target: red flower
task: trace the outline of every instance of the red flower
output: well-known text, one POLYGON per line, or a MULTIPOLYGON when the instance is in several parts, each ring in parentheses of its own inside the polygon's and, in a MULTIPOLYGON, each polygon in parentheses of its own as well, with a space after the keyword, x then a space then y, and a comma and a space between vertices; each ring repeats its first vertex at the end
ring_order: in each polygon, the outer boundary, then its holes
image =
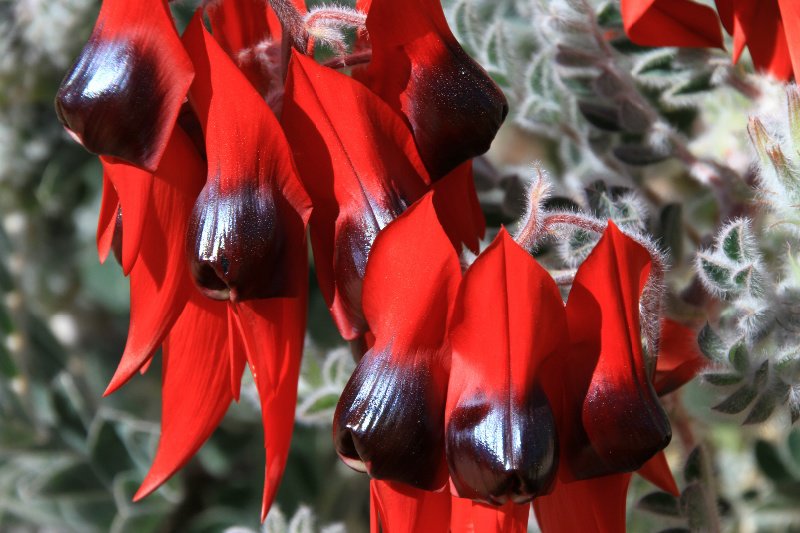
POLYGON ((56 110, 62 123, 88 150, 98 154, 116 157, 152 172, 156 170, 166 148, 175 122, 193 77, 192 64, 182 46, 173 22, 166 0, 144 0, 133 2, 122 0, 105 0, 91 37, 62 83, 56 98, 56 110))
MULTIPOLYGON (((557 482, 552 494, 534 500, 533 506, 540 526, 544 532, 600 531, 612 533, 625 531, 627 490, 631 477, 629 472, 568 483, 557 482)), ((657 362, 655 388, 659 395, 668 394, 691 380, 706 362, 696 346, 696 331, 666 319, 662 323, 661 337, 662 341, 657 362)), ((642 466, 637 472, 663 490, 677 496, 679 492, 663 452, 659 452, 642 466)))
POLYGON ((558 288, 549 274, 502 229, 497 237, 469 268, 461 284, 450 325, 452 356, 446 419, 447 456, 453 486, 458 495, 495 504, 528 501, 551 490, 558 464, 558 440, 553 412, 543 389, 541 368, 549 357, 564 357, 568 347, 567 322, 558 288))
POLYGON ((572 479, 584 479, 613 473, 634 471, 669 443, 671 435, 669 422, 655 394, 643 359, 639 313, 639 297, 648 279, 651 265, 650 255, 643 247, 622 232, 610 221, 605 233, 590 255, 579 267, 569 295, 566 307, 572 349, 569 357, 555 360, 546 383, 548 397, 558 406, 559 429, 565 466, 564 475, 572 479))
MULTIPOLYGON (((204 28, 199 13, 188 27, 183 40, 196 72, 189 96, 203 133, 205 162, 181 126, 173 126, 163 109, 169 99, 142 109, 142 120, 152 118, 172 138, 147 150, 149 161, 157 159, 154 174, 110 156, 104 156, 105 188, 98 230, 98 253, 104 259, 120 231, 122 264, 131 279, 131 322, 126 350, 106 393, 113 392, 139 370, 147 367, 157 346, 164 344, 162 434, 153 465, 135 498, 146 497, 186 462, 218 425, 232 399, 238 399, 240 381, 245 365, 249 364, 261 397, 267 459, 263 514, 267 513, 286 461, 293 424, 297 379, 305 327, 306 269, 305 225, 311 206, 297 178, 289 148, 275 117, 255 90, 204 28), (219 301, 206 298, 197 289, 219 301)), ((91 88, 105 79, 108 61, 115 65, 117 36, 108 49, 90 44, 74 70, 82 74, 68 77, 58 100, 59 109, 66 109, 72 95, 95 96, 91 88)), ((119 92, 81 102, 92 112, 115 110, 118 98, 151 90, 150 77, 136 77, 141 56, 158 52, 148 40, 139 48, 122 46, 137 57, 133 63, 116 65, 126 83, 119 92)), ((99 25, 107 32, 118 11, 105 7, 99 25)), ((70 127, 76 123, 73 116, 60 113, 70 127)), ((122 33, 136 37, 142 33, 133 28, 122 33)), ((113 144, 98 150, 115 155, 113 144)), ((177 49, 183 58, 187 54, 179 40, 177 49)), ((115 134, 128 126, 115 124, 115 134)), ((120 142, 129 149, 132 145, 124 138, 120 142)))
POLYGON ((691 0, 621 0, 621 9, 625 31, 633 43, 645 46, 713 47, 723 48, 723 42, 718 20, 713 9, 691 0))
POLYGON ((315 206, 311 219, 311 239, 320 286, 342 336, 350 340, 364 334, 367 328, 361 307, 362 282, 370 249, 378 233, 424 193, 430 181, 416 150, 410 131, 385 103, 354 80, 295 52, 290 63, 282 121, 297 162, 299 172, 315 206))
POLYGON ((633 43, 645 46, 723 47, 722 37, 719 27, 720 20, 727 33, 733 36, 733 63, 738 61, 746 45, 749 50, 754 64, 758 70, 767 72, 779 80, 790 80, 800 68, 800 5, 790 0, 715 0, 719 19, 712 9, 690 0, 622 0, 621 7, 625 31, 633 43))
POLYGON ((460 278, 460 265, 456 254, 438 221, 429 193, 379 234, 371 251, 364 280, 364 315, 375 338, 372 348, 364 355, 342 393, 334 418, 334 442, 338 453, 348 465, 369 473, 373 478, 399 481, 415 487, 434 490, 443 488, 447 481, 447 467, 444 458, 444 414, 450 353, 446 325, 460 278))
POLYGON ((723 25, 728 33, 734 38, 733 61, 737 62, 745 46, 749 49, 753 62, 757 69, 768 72, 779 80, 790 80, 795 72, 800 72, 800 5, 790 0, 716 0, 716 5, 723 25))

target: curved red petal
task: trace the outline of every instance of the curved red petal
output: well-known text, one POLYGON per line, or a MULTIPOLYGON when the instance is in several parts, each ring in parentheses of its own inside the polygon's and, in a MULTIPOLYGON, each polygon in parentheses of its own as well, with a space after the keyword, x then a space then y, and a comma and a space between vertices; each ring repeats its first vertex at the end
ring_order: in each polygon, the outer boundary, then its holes
POLYGON ((304 242, 305 224, 311 209, 310 202, 297 176, 289 147, 277 120, 265 102, 203 26, 202 14, 198 11, 182 37, 195 67, 196 77, 190 91, 190 99, 205 134, 208 169, 207 181, 195 205, 187 241, 193 276, 198 287, 210 297, 235 300, 298 295, 300 288, 290 284, 297 255, 306 253, 304 242))
POLYGON ((627 492, 631 477, 631 474, 619 474, 571 483, 557 482, 552 494, 535 499, 533 505, 540 529, 546 533, 572 533, 577 532, 622 533, 626 532, 626 506, 627 492))
MULTIPOLYGON (((121 361, 105 393, 109 394, 121 386, 147 362, 161 343, 180 314, 193 289, 185 257, 185 237, 193 204, 203 184, 205 167, 189 138, 180 128, 176 128, 168 148, 154 177, 147 218, 143 222, 143 232, 146 237, 142 241, 139 258, 130 273, 131 315, 127 341, 121 361)), ((128 233, 130 219, 125 217, 123 237, 128 233)))
POLYGON ((734 4, 735 0, 715 0, 716 9, 723 27, 728 34, 732 35, 734 31, 733 27, 734 23, 733 21, 734 15, 734 4))
POLYGON ((393 111, 368 90, 347 76, 319 65, 310 58, 294 53, 288 75, 282 122, 293 149, 301 178, 316 206, 311 221, 311 238, 320 285, 340 332, 345 339, 352 340, 365 332, 366 326, 361 308, 361 286, 367 258, 377 233, 424 193, 429 179, 416 151, 411 133, 393 111))
POLYGON ((195 291, 166 339, 163 352, 162 406, 161 436, 153 464, 134 498, 135 502, 153 492, 187 462, 207 439, 220 422, 232 400, 230 389, 230 368, 227 347, 228 332, 225 303, 209 301, 195 291))
POLYGON ((374 480, 370 480, 371 533, 445 533, 449 532, 451 498, 448 492, 431 492, 413 488, 403 484, 374 480))
POLYGON ((105 175, 113 185, 118 194, 122 215, 123 224, 122 239, 122 270, 127 277, 139 257, 139 252, 150 205, 150 198, 153 181, 152 173, 115 158, 100 157, 105 175))
MULTIPOLYGON (((245 347, 248 363, 260 396, 266 455, 265 482, 262 503, 261 519, 265 519, 273 500, 285 467, 291 440, 297 394, 297 386, 305 332, 306 298, 281 298, 243 302, 232 306, 240 334, 245 347)), ((307 279, 304 271, 299 274, 307 279)))
POLYGON ((112 183, 105 172, 103 174, 103 183, 100 212, 98 218, 98 225, 96 235, 97 246, 100 263, 104 263, 111 249, 115 231, 117 224, 120 204, 118 196, 112 183))
POLYGON ((434 205, 444 228, 454 246, 459 250, 462 243, 474 253, 478 254, 480 250, 480 240, 485 234, 486 225, 477 194, 472 169, 472 160, 464 163, 434 184, 434 205))
POLYGON ((621 0, 621 8, 624 27, 629 38, 635 43, 642 46, 714 47, 724 48, 719 21, 715 12, 709 7, 690 0, 621 0))
POLYGON ((508 106, 503 93, 482 68, 465 53, 450 31, 439 0, 409 0, 402 2, 391 0, 372 0, 366 23, 372 45, 372 61, 361 79, 397 112, 404 116, 411 127, 422 159, 434 179, 439 179, 467 160, 486 151, 507 114, 508 106))
POLYGON ((734 2, 733 11, 734 61, 738 60, 739 55, 745 43, 749 50, 754 64, 758 70, 768 72, 778 79, 783 80, 790 80, 792 76, 792 63, 778 3, 774 0, 765 2, 734 2))
POLYGON ((273 83, 279 84, 281 78, 275 79, 269 65, 280 65, 280 35, 275 39, 270 30, 270 20, 268 4, 262 0, 223 0, 207 5, 206 10, 214 37, 252 84, 263 95, 267 95, 273 83))
POLYGON ((446 341, 447 320, 461 279, 461 270, 458 257, 440 223, 433 202, 433 195, 429 193, 381 232, 375 240, 365 273, 363 305, 365 316, 376 339, 376 346, 390 345, 399 352, 416 349, 439 349, 446 341))
POLYGON ((697 344, 697 331, 669 319, 663 319, 661 329, 660 344, 655 375, 653 381, 654 387, 659 397, 672 392, 692 380, 702 368, 708 364, 708 360, 702 354, 697 344))
POLYGON ((192 66, 177 34, 166 0, 104 0, 91 37, 62 83, 56 98, 56 109, 61 123, 78 137, 88 150, 101 155, 114 156, 152 172, 156 170, 167 144, 193 76, 192 66))
POLYGON ((640 475, 664 491, 672 494, 677 497, 680 496, 680 492, 675 481, 663 451, 658 453, 644 464, 637 472, 640 475))
POLYGON ((570 357, 563 360, 561 379, 565 385, 561 389, 564 408, 559 435, 563 437, 565 457, 569 473, 578 479, 635 470, 668 444, 671 437, 669 421, 658 400, 648 377, 643 358, 639 317, 639 298, 650 271, 650 256, 643 247, 625 235, 611 221, 600 241, 578 270, 566 306, 572 348, 570 357))
POLYGON ((334 417, 334 439, 338 454, 346 463, 358 469, 366 469, 373 478, 399 481, 424 489, 440 489, 447 479, 444 457, 443 427, 447 374, 447 355, 446 322, 460 280, 460 266, 456 255, 437 219, 429 194, 379 233, 372 249, 364 282, 364 311, 371 330, 375 336, 375 344, 362 358, 342 393, 334 417))
POLYGON ((452 497, 451 506, 451 512, 450 533, 526 533, 531 507, 527 504, 517 504, 510 502, 500 507, 492 506, 462 498, 452 497))
POLYGON ((800 72, 800 4, 794 1, 788 0, 778 0, 779 9, 792 66, 792 70, 796 78, 796 73, 800 72))
POLYGON ((569 346, 566 316, 562 299, 554 280, 526 251, 519 247, 505 230, 501 229, 497 237, 469 268, 461 284, 450 324, 452 356, 446 415, 447 456, 453 486, 460 496, 484 501, 497 505, 512 501, 519 503, 549 492, 556 475, 558 462, 558 442, 553 411, 543 392, 539 368, 550 356, 563 357, 569 346))

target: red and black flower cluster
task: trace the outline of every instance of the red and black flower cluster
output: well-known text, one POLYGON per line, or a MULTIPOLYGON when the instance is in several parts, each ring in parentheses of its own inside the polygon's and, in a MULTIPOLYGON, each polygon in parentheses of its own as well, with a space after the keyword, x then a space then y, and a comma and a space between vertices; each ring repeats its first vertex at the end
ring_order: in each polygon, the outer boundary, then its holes
MULTIPOLYGON (((470 159, 486 150, 508 112, 504 94, 454 40, 437 0, 372 0, 356 5, 367 17, 353 54, 322 65, 314 59, 302 0, 217 0, 201 7, 180 36, 166 0, 104 0, 94 32, 57 94, 56 111, 67 130, 104 163, 104 189, 97 236, 101 261, 113 249, 131 285, 131 322, 126 347, 107 394, 148 367, 157 348, 163 346, 162 434, 154 463, 135 498, 145 497, 185 464, 209 436, 239 392, 244 367, 249 366, 261 399, 267 457, 262 515, 266 515, 285 466, 291 434, 306 316, 309 233, 320 287, 343 338, 352 341, 360 361, 341 398, 334 421, 334 443, 344 462, 373 476, 374 527, 392 531, 486 528, 508 531, 524 528, 532 498, 544 528, 561 529, 549 515, 593 477, 623 487, 577 513, 581 521, 623 508, 628 472, 641 468, 668 490, 675 487, 660 451, 670 439, 670 429, 642 354, 639 300, 651 269, 650 253, 611 224, 594 251, 579 270, 566 306, 552 277, 503 230, 463 275, 459 256, 463 245, 477 253, 485 227, 474 187, 470 159), (349 77, 335 69, 365 58, 349 77)), ((349 18, 334 9, 329 15, 336 25, 349 18)), ((692 372, 671 375, 671 383, 684 381, 692 372)))

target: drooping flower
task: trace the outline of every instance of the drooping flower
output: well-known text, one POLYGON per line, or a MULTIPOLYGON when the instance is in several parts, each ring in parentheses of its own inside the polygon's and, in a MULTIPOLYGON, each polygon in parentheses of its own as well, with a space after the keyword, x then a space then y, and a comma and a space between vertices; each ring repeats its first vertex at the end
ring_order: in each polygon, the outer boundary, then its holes
POLYGON ((553 412, 543 388, 540 369, 549 357, 563 357, 568 348, 567 322, 561 296, 555 283, 548 273, 502 229, 495 240, 468 269, 461 284, 450 325, 452 356, 446 419, 447 456, 453 487, 459 496, 499 505, 510 501, 523 503, 550 491, 558 467, 558 440, 553 412))
MULTIPOLYGON (((201 14, 197 14, 187 29, 180 52, 191 57, 196 75, 190 89, 191 110, 202 130, 202 156, 180 124, 173 129, 154 174, 112 156, 103 156, 105 189, 98 229, 98 250, 102 260, 120 232, 122 264, 131 279, 131 322, 126 350, 106 393, 112 393, 138 370, 147 368, 157 347, 164 344, 162 432, 154 463, 136 496, 138 500, 153 491, 187 461, 214 430, 232 400, 238 398, 240 381, 245 365, 249 364, 262 401, 266 456, 263 514, 268 510, 285 464, 292 430, 297 380, 305 326, 306 274, 305 225, 311 206, 296 175, 290 150, 276 118, 251 85, 203 26, 201 14)), ((103 79, 103 69, 88 70, 82 80, 90 87, 103 79)), ((78 92, 71 77, 65 81, 66 91, 78 92)), ((131 78, 133 93, 143 89, 131 78)))
POLYGON ((639 299, 650 274, 651 258, 647 250, 622 232, 610 221, 601 239, 577 271, 566 305, 571 347, 569 357, 554 360, 546 385, 548 397, 560 407, 558 427, 562 445, 563 477, 570 479, 585 479, 615 473, 634 471, 667 445, 671 437, 670 424, 656 396, 645 364, 641 341, 642 327, 640 322, 639 299))
POLYGON ((375 479, 398 481, 414 487, 432 490, 442 489, 447 481, 444 435, 444 417, 450 351, 446 326, 460 278, 460 265, 455 251, 440 225, 429 193, 381 232, 372 247, 364 281, 363 305, 365 318, 376 341, 361 360, 343 391, 334 416, 334 443, 341 458, 350 466, 369 473, 375 479))
MULTIPOLYGON (((631 477, 631 473, 622 473, 567 483, 557 481, 552 494, 534 500, 533 505, 540 528, 547 533, 567 533, 578 530, 586 531, 625 532, 627 492, 631 477)), ((668 319, 662 321, 661 343, 657 364, 654 386, 659 396, 671 393, 692 379, 705 362, 696 345, 696 334, 693 330, 668 319)), ((637 472, 664 491, 677 496, 679 492, 663 452, 659 452, 642 466, 637 472)))
POLYGON ((97 154, 116 157, 151 172, 155 171, 165 151, 180 109, 193 78, 192 65, 182 45, 170 13, 167 0, 145 0, 134 2, 123 0, 105 0, 90 39, 62 83, 56 98, 56 110, 62 123, 88 150, 97 154))

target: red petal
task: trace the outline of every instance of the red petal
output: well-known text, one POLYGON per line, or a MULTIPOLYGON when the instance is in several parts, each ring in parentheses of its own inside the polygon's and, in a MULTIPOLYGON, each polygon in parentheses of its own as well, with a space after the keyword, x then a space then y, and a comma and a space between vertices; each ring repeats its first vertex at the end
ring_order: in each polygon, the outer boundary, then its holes
POLYGON ((286 464, 294 422, 294 417, 297 394, 297 386, 305 332, 306 298, 302 297, 255 300, 232 306, 246 350, 247 359, 260 396, 266 453, 265 482, 262 503, 261 520, 265 519, 273 500, 286 464))
POLYGON ((783 23, 784 31, 788 49, 794 73, 800 72, 800 3, 792 0, 778 0, 781 19, 783 23))
POLYGON ((664 319, 662 323, 660 348, 654 381, 654 388, 660 397, 679 388, 693 379, 696 375, 709 362, 701 353, 697 344, 697 332, 670 319, 664 319))
POLYGON ((730 35, 734 34, 733 33, 734 2, 737 0, 715 0, 715 3, 720 20, 725 30, 730 35))
POLYGON ((738 60, 738 56, 744 44, 746 43, 756 68, 768 72, 780 80, 789 80, 792 76, 792 64, 778 3, 773 1, 738 1, 734 3, 734 61, 738 60))
POLYGON ((228 54, 235 60, 240 51, 250 48, 270 37, 270 31, 267 14, 267 4, 262 0, 224 0, 207 5, 206 10, 214 37, 228 54))
POLYGON ((56 110, 62 123, 77 136, 88 150, 98 154, 116 157, 153 172, 157 167, 165 150, 181 106, 193 77, 192 66, 178 37, 166 0, 104 0, 92 35, 59 89, 56 99, 56 110))
POLYGON ((98 252, 100 263, 104 263, 111 249, 118 217, 119 207, 119 199, 112 183, 104 171, 103 178, 103 183, 102 196, 96 236, 98 252))
POLYGON ((458 167, 445 177, 434 184, 434 205, 444 228, 457 250, 459 250, 462 243, 466 245, 473 253, 478 254, 480 250, 480 240, 485 234, 485 221, 476 192, 472 169, 471 159, 458 167))
POLYGON ((412 129, 422 159, 434 180, 442 177, 467 160, 486 151, 507 113, 508 105, 502 92, 483 69, 465 53, 450 31, 439 0, 373 0, 366 23, 372 45, 372 60, 362 80, 397 112, 406 118, 412 129))
MULTIPOLYGON (((571 356, 563 360, 561 390, 565 407, 559 434, 566 446, 564 459, 571 474, 579 479, 638 469, 657 452, 667 445, 671 437, 669 422, 649 381, 643 359, 639 318, 639 298, 650 270, 650 256, 643 247, 622 233, 613 223, 609 222, 608 228, 590 255, 579 268, 566 305, 572 348, 571 356)), ((548 396, 552 399, 553 392, 548 389, 548 396)))
POLYGON ((557 482, 552 494, 535 499, 533 505, 540 529, 547 533, 566 533, 583 532, 624 533, 626 521, 626 502, 628 486, 631 478, 631 474, 619 474, 571 483, 557 482))
POLYGON ((714 47, 724 48, 719 21, 713 9, 689 0, 622 0, 621 5, 624 27, 629 38, 635 43, 642 46, 714 47))
POLYGON ((371 521, 371 533, 445 533, 449 532, 450 512, 450 502, 451 498, 448 492, 432 492, 416 489, 403 484, 374 480, 370 480, 371 521))
POLYGON ((378 98, 349 77, 317 64, 310 58, 294 53, 288 75, 282 122, 292 146, 301 177, 316 207, 311 222, 315 263, 322 291, 343 337, 350 341, 366 331, 361 308, 361 285, 368 254, 377 233, 423 194, 429 179, 416 151, 411 134, 399 118, 378 98))
POLYGON ((363 305, 365 315, 378 346, 389 344, 399 352, 425 348, 438 349, 446 342, 446 322, 458 288, 461 270, 458 258, 441 226, 432 202, 432 195, 428 194, 379 234, 371 252, 365 275, 363 305))
POLYGON ((675 481, 663 451, 658 453, 641 467, 637 472, 640 475, 664 491, 672 494, 677 497, 680 496, 680 492, 675 481))
MULTIPOLYGON (((185 258, 185 238, 190 215, 194 201, 203 183, 205 167, 189 138, 180 128, 176 128, 164 157, 153 179, 152 194, 147 218, 143 221, 145 237, 142 241, 139 257, 130 274, 131 294, 131 318, 126 346, 120 363, 105 393, 109 394, 121 386, 146 362, 161 343, 182 310, 193 289, 185 258)), ((127 235, 132 219, 125 216, 123 238, 127 235)))
POLYGON ((310 213, 310 201, 298 179, 288 144, 275 117, 267 105, 204 27, 202 17, 199 11, 186 30, 183 39, 194 63, 196 76, 190 92, 190 99, 205 133, 209 172, 207 182, 196 203, 188 238, 193 275, 199 287, 212 297, 242 299, 297 295, 300 289, 288 283, 306 250, 304 243, 304 225, 310 213))
POLYGON ((220 422, 232 400, 230 389, 230 369, 227 348, 228 333, 226 316, 227 305, 220 302, 211 302, 195 291, 164 343, 163 357, 162 410, 161 435, 155 459, 144 481, 134 497, 135 502, 153 492, 188 461, 207 439, 220 422))
POLYGON ((526 533, 530 512, 529 504, 517 504, 510 502, 500 507, 492 506, 453 496, 451 504, 451 512, 450 533, 526 533))
POLYGON ((549 356, 563 357, 568 350, 568 331, 563 302, 554 280, 528 253, 517 245, 505 230, 501 229, 497 237, 469 268, 461 284, 450 324, 450 338, 453 349, 446 415, 447 457, 453 485, 460 496, 496 504, 527 501, 550 490, 557 471, 558 448, 554 415, 542 389, 539 367, 549 356))
POLYGON ((280 36, 271 38, 270 19, 277 21, 264 0, 224 0, 210 4, 205 8, 211 24, 212 34, 253 85, 263 95, 267 94, 273 81, 279 83, 279 80, 274 80, 268 64, 280 65, 280 36), (268 10, 272 16, 268 16, 268 10))
POLYGON ((362 358, 342 394, 334 418, 334 438, 337 450, 344 461, 355 468, 365 468, 374 478, 394 480, 429 490, 443 488, 447 478, 444 456, 443 429, 447 366, 446 322, 460 279, 459 261, 437 219, 429 194, 379 234, 372 249, 364 282, 364 311, 371 330, 375 335, 375 344, 362 358))
POLYGON ((138 259, 144 228, 148 215, 153 178, 151 173, 114 158, 100 157, 105 175, 113 185, 118 195, 122 213, 123 224, 122 241, 122 263, 123 271, 127 276, 138 259))

